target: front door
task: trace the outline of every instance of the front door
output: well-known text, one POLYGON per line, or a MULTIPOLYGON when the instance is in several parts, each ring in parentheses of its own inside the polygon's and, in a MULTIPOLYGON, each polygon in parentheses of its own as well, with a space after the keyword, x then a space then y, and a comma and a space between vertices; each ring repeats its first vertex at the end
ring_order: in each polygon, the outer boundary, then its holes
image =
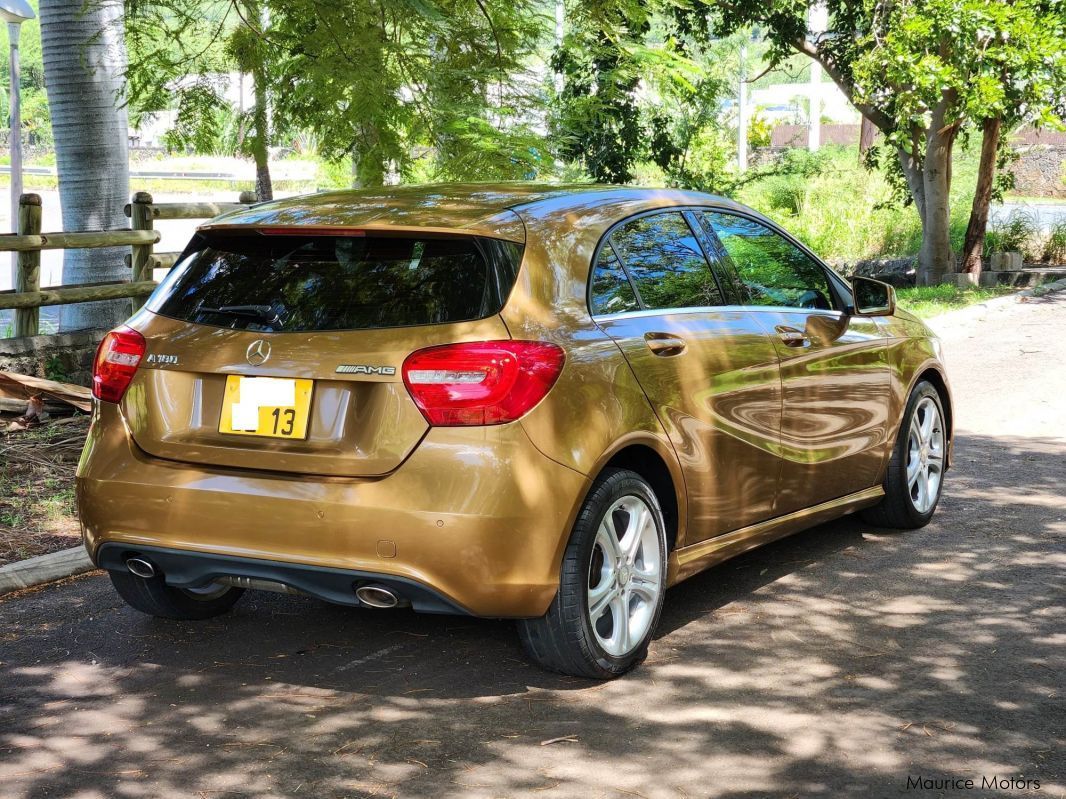
POLYGON ((780 361, 783 407, 780 430, 781 475, 774 514, 781 515, 867 488, 877 484, 890 431, 888 415, 891 377, 884 334, 873 319, 852 316, 846 312, 846 299, 826 268, 774 229, 748 216, 708 210, 699 215, 701 226, 712 227, 719 258, 743 288, 752 317, 772 341, 780 361))
POLYGON ((689 544, 772 517, 779 469, 777 454, 781 405, 777 352, 771 338, 745 309, 724 306, 732 288, 721 286, 685 216, 677 210, 634 218, 615 229, 603 245, 594 269, 591 305, 597 323, 618 343, 668 434, 681 463, 689 499, 689 544))

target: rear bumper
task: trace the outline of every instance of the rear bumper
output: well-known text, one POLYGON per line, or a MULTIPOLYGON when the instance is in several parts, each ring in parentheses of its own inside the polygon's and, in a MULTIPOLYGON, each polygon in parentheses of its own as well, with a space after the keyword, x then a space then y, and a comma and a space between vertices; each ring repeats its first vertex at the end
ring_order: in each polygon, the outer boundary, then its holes
POLYGON ((148 561, 163 575, 166 583, 172 587, 190 589, 202 588, 224 577, 239 577, 278 583, 305 594, 336 604, 361 605, 355 594, 357 588, 364 585, 381 585, 390 589, 402 602, 410 604, 417 612, 467 615, 467 610, 433 589, 410 579, 361 571, 294 564, 128 544, 110 542, 101 545, 96 554, 96 565, 107 570, 125 572, 127 559, 135 557, 148 561))
POLYGON ((198 580, 227 564, 244 570, 230 575, 279 581, 327 600, 355 602, 353 583, 364 579, 385 582, 390 578, 425 590, 427 599, 418 601, 403 591, 417 609, 454 611, 489 617, 532 617, 544 614, 557 591, 561 556, 575 514, 589 484, 586 477, 545 457, 533 446, 519 424, 480 428, 433 428, 411 456, 393 474, 378 478, 354 479, 218 469, 163 460, 146 455, 132 443, 115 406, 99 402, 78 471, 77 498, 86 549, 96 564, 113 569, 124 552, 159 550, 174 562, 173 580, 198 580), (292 582, 269 576, 284 571, 292 582))

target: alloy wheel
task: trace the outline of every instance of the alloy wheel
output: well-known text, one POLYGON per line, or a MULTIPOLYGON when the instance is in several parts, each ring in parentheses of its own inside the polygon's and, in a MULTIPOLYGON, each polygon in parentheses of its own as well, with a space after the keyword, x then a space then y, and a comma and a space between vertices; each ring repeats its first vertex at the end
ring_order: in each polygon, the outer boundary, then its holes
POLYGON ((937 502, 944 471, 945 437, 940 412, 932 398, 925 396, 917 404, 912 415, 908 437, 906 474, 911 502, 919 513, 927 513, 937 502))
POLYGON ((644 499, 635 495, 627 495, 616 501, 601 520, 595 539, 589 571, 587 605, 591 627, 600 646, 609 654, 616 657, 628 655, 640 645, 654 619, 659 596, 663 588, 663 566, 654 514, 644 499))

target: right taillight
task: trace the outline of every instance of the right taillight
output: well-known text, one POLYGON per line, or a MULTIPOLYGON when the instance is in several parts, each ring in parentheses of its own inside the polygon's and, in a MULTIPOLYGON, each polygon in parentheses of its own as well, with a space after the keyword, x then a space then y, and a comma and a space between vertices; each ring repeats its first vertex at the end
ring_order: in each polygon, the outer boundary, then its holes
POLYGON ((107 402, 117 403, 121 400, 131 381, 146 350, 146 342, 141 333, 126 326, 122 326, 108 333, 101 342, 94 362, 92 392, 94 397, 107 402))
POLYGON ((402 367, 404 384, 429 423, 435 426, 474 426, 504 424, 520 418, 542 400, 557 380, 565 360, 562 348, 547 342, 505 340, 454 344, 434 347, 417 351, 408 356, 402 367))

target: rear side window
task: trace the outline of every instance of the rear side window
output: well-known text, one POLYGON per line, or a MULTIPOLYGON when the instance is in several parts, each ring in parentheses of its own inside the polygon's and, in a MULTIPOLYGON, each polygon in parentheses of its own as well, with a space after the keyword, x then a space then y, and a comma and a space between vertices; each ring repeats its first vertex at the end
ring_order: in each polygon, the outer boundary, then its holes
POLYGON ((677 211, 653 215, 640 217, 626 223, 611 235, 611 241, 634 283, 644 307, 648 309, 668 309, 724 305, 721 291, 700 245, 682 214, 677 211))
POLYGON ((592 286, 591 309, 594 314, 607 314, 638 310, 639 306, 629 279, 622 267, 611 245, 607 243, 601 249, 593 275, 592 286))
POLYGON ((198 234, 179 263, 150 299, 147 308, 162 315, 207 325, 267 332, 372 329, 468 321, 492 316, 501 310, 515 282, 522 248, 514 243, 475 237, 312 236, 276 235, 244 232, 198 234))

